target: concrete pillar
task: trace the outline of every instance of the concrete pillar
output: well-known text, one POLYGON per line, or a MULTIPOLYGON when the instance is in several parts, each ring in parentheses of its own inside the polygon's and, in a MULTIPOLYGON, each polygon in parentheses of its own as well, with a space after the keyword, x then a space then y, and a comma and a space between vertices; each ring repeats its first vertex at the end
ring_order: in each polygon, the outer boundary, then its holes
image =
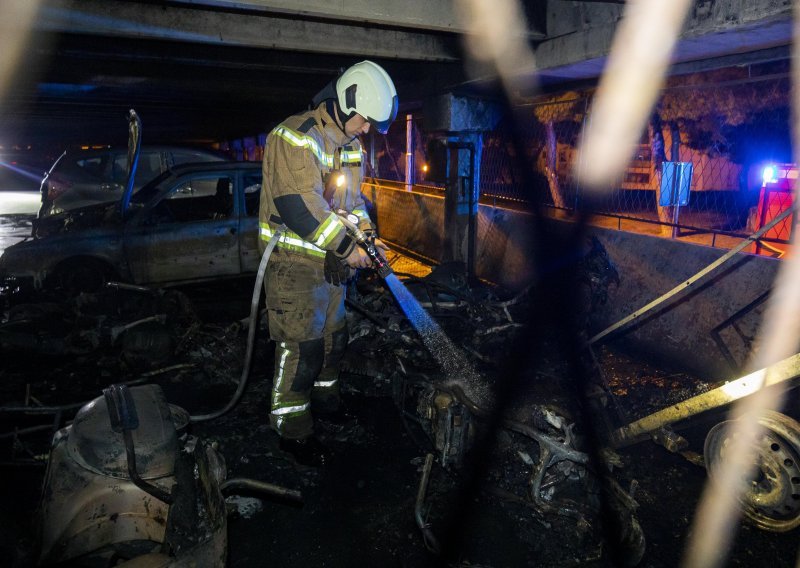
POLYGON ((461 97, 449 94, 425 101, 424 108, 426 131, 439 133, 441 151, 445 151, 447 182, 445 196, 444 235, 442 262, 463 262, 467 267, 469 276, 474 275, 475 256, 477 247, 476 241, 478 201, 480 196, 480 169, 483 133, 494 128, 500 117, 499 109, 492 103, 482 99, 461 97))
POLYGON ((478 203, 480 195, 480 167, 482 151, 482 132, 464 132, 454 136, 449 136, 446 141, 448 182, 445 195, 444 240, 442 262, 455 261, 462 262, 466 265, 469 274, 474 274, 478 203))

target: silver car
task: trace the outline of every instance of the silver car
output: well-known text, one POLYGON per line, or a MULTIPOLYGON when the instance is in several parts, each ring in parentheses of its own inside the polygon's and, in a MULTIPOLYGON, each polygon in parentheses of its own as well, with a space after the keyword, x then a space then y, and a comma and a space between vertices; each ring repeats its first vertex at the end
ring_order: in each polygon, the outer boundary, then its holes
POLYGON ((120 214, 119 203, 94 205, 40 220, 38 235, 9 247, 0 258, 0 279, 11 280, 24 287, 61 289, 69 293, 98 290, 106 281, 115 280, 144 285, 165 285, 217 279, 255 273, 258 266, 258 203, 261 185, 261 164, 254 162, 217 162, 175 166, 135 193, 124 217, 120 214))
MULTIPOLYGON (((57 159, 41 181, 40 188, 42 204, 37 217, 41 218, 97 203, 107 203, 119 200, 127 181, 127 148, 104 148, 96 149, 67 150, 57 159)), ((141 148, 134 184, 134 192, 171 167, 187 163, 215 162, 228 160, 224 155, 208 150, 174 147, 145 146, 141 148)))

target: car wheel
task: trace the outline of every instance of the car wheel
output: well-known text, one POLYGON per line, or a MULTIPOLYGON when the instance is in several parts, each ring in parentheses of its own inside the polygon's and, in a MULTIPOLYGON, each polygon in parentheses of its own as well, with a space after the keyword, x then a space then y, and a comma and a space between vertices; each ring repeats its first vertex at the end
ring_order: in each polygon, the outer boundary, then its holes
POLYGON ((55 272, 53 284, 57 289, 71 297, 83 293, 95 293, 100 291, 106 283, 113 278, 114 271, 106 264, 98 260, 86 258, 68 260, 62 263, 55 272))

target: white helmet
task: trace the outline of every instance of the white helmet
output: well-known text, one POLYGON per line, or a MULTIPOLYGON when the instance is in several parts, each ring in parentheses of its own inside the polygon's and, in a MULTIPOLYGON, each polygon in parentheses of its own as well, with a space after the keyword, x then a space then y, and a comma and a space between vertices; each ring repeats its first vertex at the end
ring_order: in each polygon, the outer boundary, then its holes
POLYGON ((394 85, 390 77, 382 67, 370 61, 363 61, 348 68, 336 81, 335 89, 340 109, 347 118, 351 118, 356 113, 362 116, 377 130, 385 135, 397 114, 398 106, 398 99, 394 85))

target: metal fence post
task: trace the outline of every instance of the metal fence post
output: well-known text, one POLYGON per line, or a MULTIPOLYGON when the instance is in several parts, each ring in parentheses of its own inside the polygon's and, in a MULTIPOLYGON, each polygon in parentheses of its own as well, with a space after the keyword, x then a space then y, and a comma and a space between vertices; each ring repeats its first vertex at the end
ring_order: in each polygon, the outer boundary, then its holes
MULTIPOLYGON (((589 108, 589 97, 584 97, 584 109, 581 127, 581 132, 585 132, 587 127, 589 108)), ((579 206, 581 189, 580 181, 576 182, 574 205, 574 210, 577 211, 579 206)), ((578 170, 579 174, 577 177, 578 181, 582 177, 580 174, 583 170, 584 164, 583 157, 583 153, 580 153, 578 159, 578 170)))
POLYGON ((412 114, 407 114, 406 119, 406 156, 405 187, 406 191, 412 192, 414 180, 414 144, 413 125, 412 114))

